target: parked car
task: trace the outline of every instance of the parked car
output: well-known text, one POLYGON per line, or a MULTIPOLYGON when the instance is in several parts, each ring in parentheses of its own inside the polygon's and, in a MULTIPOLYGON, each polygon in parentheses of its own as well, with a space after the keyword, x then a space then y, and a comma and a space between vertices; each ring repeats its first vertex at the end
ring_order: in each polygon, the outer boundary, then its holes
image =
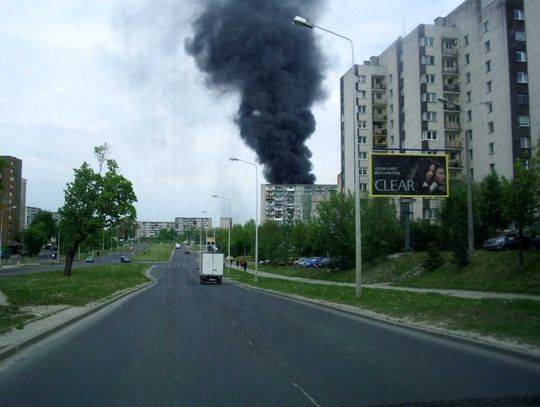
POLYGON ((294 260, 294 265, 298 267, 305 267, 305 262, 309 259, 307 258, 301 258, 295 261, 294 260))
POLYGON ((120 262, 123 263, 130 263, 130 258, 128 256, 124 256, 124 255, 120 257, 120 262))
POLYGON ((94 257, 92 256, 88 256, 85 260, 85 262, 89 263, 93 263, 94 261, 94 257))
POLYGON ((304 267, 317 268, 319 268, 324 267, 325 257, 309 257, 304 263, 304 267))
MULTIPOLYGON (((495 237, 485 240, 482 247, 486 250, 495 250, 520 249, 520 239, 517 230, 512 230, 502 233, 495 237)), ((524 245, 523 248, 528 249, 531 243, 531 236, 523 236, 524 245)))

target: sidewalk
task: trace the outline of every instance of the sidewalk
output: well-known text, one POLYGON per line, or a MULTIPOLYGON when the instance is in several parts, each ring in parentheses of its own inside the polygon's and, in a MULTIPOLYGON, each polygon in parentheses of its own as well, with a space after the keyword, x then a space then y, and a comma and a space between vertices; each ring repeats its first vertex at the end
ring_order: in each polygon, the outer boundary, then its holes
MULTIPOLYGON (((496 299, 519 300, 527 300, 540 301, 540 295, 526 294, 502 293, 478 291, 466 290, 444 289, 419 288, 392 286, 388 283, 381 283, 379 284, 362 284, 362 288, 369 288, 422 293, 434 293, 449 296, 472 299, 496 299)), ((336 282, 332 281, 311 279, 307 278, 285 276, 268 272, 258 271, 258 275, 262 277, 300 282, 309 284, 326 285, 331 285, 356 288, 355 283, 336 282)), ((254 274, 254 270, 249 269, 245 270, 250 274, 254 274)), ((234 269, 241 270, 241 268, 233 267, 234 269)))

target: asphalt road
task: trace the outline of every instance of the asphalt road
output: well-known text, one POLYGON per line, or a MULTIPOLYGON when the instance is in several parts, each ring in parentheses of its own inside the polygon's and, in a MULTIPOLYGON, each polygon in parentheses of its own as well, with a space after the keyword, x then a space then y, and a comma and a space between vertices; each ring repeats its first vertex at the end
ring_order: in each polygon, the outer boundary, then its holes
POLYGON ((171 263, 155 267, 153 272, 158 284, 124 300, 0 363, 0 405, 5 406, 181 406, 357 406, 412 402, 438 402, 445 400, 478 399, 470 407, 488 399, 531 396, 540 393, 540 366, 526 361, 331 310, 236 286, 226 282, 222 285, 199 285, 196 267, 196 254, 187 255, 179 249, 171 263))

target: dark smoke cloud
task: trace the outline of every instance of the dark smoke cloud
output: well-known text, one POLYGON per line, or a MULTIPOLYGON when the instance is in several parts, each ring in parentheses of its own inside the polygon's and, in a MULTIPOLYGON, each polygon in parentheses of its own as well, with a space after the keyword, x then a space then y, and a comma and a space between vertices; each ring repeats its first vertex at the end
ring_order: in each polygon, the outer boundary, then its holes
POLYGON ((216 0, 206 2, 201 13, 193 23, 194 35, 185 44, 186 51, 195 57, 198 67, 207 74, 207 85, 239 91, 241 98, 236 120, 242 138, 257 154, 259 162, 264 164, 264 174, 269 183, 314 183, 315 177, 311 172, 310 151, 304 144, 315 129, 315 120, 310 110, 312 104, 323 96, 321 85, 323 78, 323 58, 315 43, 313 32, 293 26, 292 20, 295 15, 313 16, 318 0, 216 0))

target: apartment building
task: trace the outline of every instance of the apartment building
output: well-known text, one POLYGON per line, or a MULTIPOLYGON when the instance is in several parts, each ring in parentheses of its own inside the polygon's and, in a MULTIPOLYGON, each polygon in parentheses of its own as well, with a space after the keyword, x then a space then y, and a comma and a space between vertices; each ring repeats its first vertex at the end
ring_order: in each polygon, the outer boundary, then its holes
MULTIPOLYGON (((531 45, 540 42, 540 27, 533 22, 540 21, 540 0, 467 0, 445 17, 436 18, 434 24, 422 24, 405 36, 399 38, 380 54, 346 72, 341 79, 341 138, 342 150, 340 182, 343 190, 354 191, 354 148, 358 148, 358 180, 361 191, 369 191, 369 151, 406 152, 429 154, 447 154, 450 179, 463 177, 468 171, 476 182, 494 171, 508 178, 513 177, 513 166, 518 158, 524 159, 526 164, 540 134, 540 78, 538 74, 540 50, 531 45)), ((412 210, 416 218, 434 218, 439 204, 438 199, 416 198, 407 212, 412 210)))
POLYGON ((157 237, 162 229, 174 229, 178 236, 182 236, 185 231, 196 229, 201 226, 205 229, 212 229, 212 218, 198 218, 176 217, 174 222, 162 221, 138 221, 137 236, 139 238, 157 237))
POLYGON ((280 224, 287 223, 291 223, 295 221, 307 221, 317 216, 317 205, 329 197, 331 193, 337 190, 337 185, 325 184, 303 185, 305 184, 261 184, 261 223, 272 222, 280 224))
POLYGON ((0 156, 0 160, 5 164, 0 170, 0 178, 3 188, 0 192, 0 210, 2 229, 2 240, 0 243, 2 247, 9 246, 16 247, 16 239, 22 229, 22 220, 25 212, 24 207, 25 204, 23 198, 25 194, 23 189, 22 166, 22 160, 11 156, 0 156))

